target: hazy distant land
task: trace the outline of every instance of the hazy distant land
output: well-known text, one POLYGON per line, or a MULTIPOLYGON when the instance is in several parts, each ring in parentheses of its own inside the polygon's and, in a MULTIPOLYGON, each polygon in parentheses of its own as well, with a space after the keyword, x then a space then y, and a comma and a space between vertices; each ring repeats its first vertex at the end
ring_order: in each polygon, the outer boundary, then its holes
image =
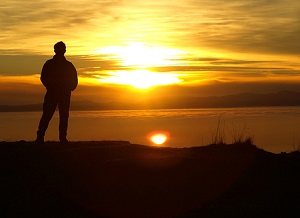
MULTIPOLYGON (((100 110, 133 109, 170 109, 193 108, 215 108, 238 107, 272 106, 300 106, 300 92, 294 92, 285 91, 276 93, 266 94, 245 93, 233 95, 202 97, 170 97, 166 99, 155 98, 145 101, 141 99, 131 99, 127 102, 118 102, 98 103, 90 101, 73 101, 71 104, 71 110, 100 110)), ((0 105, 0 112, 11 112, 34 111, 38 111, 42 110, 42 104, 17 105, 0 105)))
POLYGON ((36 145, 32 142, 22 141, 18 142, 0 142, 1 177, 0 182, 1 201, 0 208, 2 217, 152 217, 299 217, 300 213, 299 199, 300 195, 300 155, 299 151, 277 154, 270 153, 256 147, 249 141, 227 145, 221 144, 190 148, 177 148, 151 147, 133 144, 123 141, 72 142, 67 145, 62 145, 56 142, 48 142, 43 145, 36 145))

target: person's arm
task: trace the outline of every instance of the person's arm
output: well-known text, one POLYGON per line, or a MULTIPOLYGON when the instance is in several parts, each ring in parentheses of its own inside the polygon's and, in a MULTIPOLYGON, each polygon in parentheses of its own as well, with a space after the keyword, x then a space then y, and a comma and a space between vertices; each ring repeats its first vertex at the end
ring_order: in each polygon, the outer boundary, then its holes
POLYGON ((42 83, 46 88, 47 89, 49 89, 51 87, 51 83, 49 77, 49 65, 48 60, 44 65, 42 69, 41 75, 40 79, 42 83))
POLYGON ((78 78, 76 69, 72 63, 71 62, 70 70, 71 74, 70 75, 70 90, 73 91, 75 90, 78 84, 78 78))

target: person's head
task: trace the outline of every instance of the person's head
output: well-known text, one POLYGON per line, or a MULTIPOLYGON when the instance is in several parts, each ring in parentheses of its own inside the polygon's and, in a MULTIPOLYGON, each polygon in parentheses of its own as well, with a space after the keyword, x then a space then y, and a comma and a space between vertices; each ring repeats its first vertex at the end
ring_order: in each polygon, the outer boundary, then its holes
POLYGON ((57 42, 54 46, 54 52, 58 55, 64 55, 64 54, 66 51, 66 45, 61 41, 59 42, 57 42))

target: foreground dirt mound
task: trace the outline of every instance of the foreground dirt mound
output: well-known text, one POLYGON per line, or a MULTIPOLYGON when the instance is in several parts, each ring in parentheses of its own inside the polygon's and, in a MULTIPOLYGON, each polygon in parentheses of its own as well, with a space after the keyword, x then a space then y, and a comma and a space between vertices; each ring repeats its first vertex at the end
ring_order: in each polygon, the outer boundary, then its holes
POLYGON ((0 182, 1 200, 1 214, 5 217, 23 216, 40 217, 200 217, 251 217, 263 214, 272 216, 276 215, 295 216, 299 214, 300 208, 299 204, 300 160, 299 152, 275 155, 256 148, 252 145, 215 145, 193 148, 157 148, 131 144, 125 141, 75 142, 64 145, 54 142, 49 142, 39 146, 29 142, 0 142, 1 176, 0 182))

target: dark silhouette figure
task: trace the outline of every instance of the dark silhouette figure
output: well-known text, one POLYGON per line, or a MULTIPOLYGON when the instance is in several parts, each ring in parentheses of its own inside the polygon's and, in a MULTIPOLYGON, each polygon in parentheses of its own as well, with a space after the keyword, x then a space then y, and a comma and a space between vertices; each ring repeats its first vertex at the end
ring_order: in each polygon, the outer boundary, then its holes
POLYGON ((44 143, 44 136, 51 118, 52 118, 57 106, 58 106, 59 110, 59 116, 60 120, 59 125, 59 139, 61 143, 67 143, 68 141, 66 137, 67 133, 69 113, 70 102, 71 92, 76 89, 78 83, 77 72, 75 68, 71 62, 67 61, 64 55, 66 51, 66 46, 62 41, 54 44, 54 50, 55 54, 52 59, 48 60, 44 65, 41 74, 41 81, 47 90, 44 100, 43 107, 43 114, 40 121, 37 133, 36 143, 44 143))

